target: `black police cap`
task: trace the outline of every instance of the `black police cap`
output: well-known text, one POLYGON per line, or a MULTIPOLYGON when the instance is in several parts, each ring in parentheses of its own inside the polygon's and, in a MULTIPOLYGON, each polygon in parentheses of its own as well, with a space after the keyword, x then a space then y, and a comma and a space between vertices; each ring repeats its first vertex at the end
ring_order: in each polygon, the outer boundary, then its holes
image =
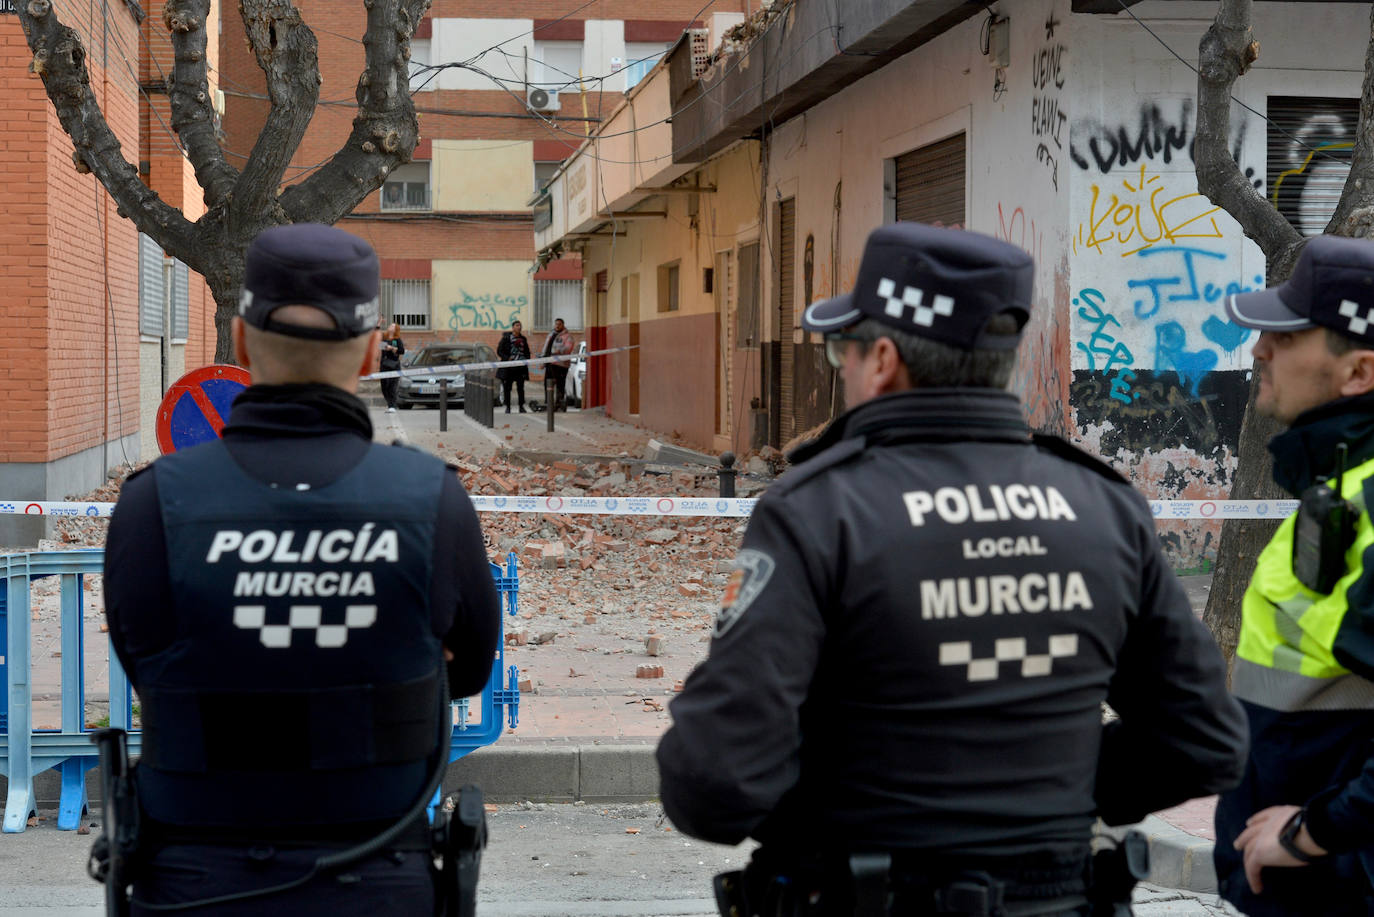
POLYGON ((877 227, 868 238, 853 291, 812 304, 803 315, 802 326, 811 332, 833 332, 866 318, 961 349, 1014 349, 1029 315, 1034 267, 1029 255, 1013 245, 979 233, 910 222, 900 222, 877 227), (1012 315, 1018 322, 1017 334, 989 334, 984 331, 989 319, 1002 312, 1012 315))
POLYGON ((1262 331, 1295 331, 1321 326, 1335 331, 1367 347, 1374 347, 1374 241, 1322 235, 1311 238, 1303 248, 1289 278, 1277 287, 1228 297, 1225 306, 1229 318, 1238 325, 1262 331))
POLYGON ((267 331, 296 337, 327 340, 342 340, 368 333, 375 329, 379 313, 379 260, 369 243, 345 231, 324 224, 300 223, 268 228, 252 241, 246 254, 244 282, 238 313, 249 324, 267 331), (311 328, 274 321, 271 316, 277 308, 288 305, 306 305, 318 308, 333 318, 335 329, 311 328))

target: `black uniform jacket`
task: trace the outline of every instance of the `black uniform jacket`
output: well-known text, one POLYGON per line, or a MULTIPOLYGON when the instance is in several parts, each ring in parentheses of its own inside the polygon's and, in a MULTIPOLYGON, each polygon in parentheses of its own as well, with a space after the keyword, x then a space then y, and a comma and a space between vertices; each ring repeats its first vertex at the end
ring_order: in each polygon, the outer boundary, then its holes
MULTIPOLYGON (((232 459, 249 476, 272 486, 324 488, 357 466, 371 447, 372 430, 365 406, 355 397, 331 386, 251 386, 236 401, 221 437, 232 459)), ((432 631, 455 656, 448 666, 449 695, 461 698, 481 691, 489 678, 499 632, 499 604, 476 514, 456 475, 447 474, 440 483, 428 596, 428 617, 432 631)), ((142 662, 167 650, 177 637, 167 546, 155 475, 148 468, 127 479, 108 533, 105 570, 106 610, 115 651, 137 691, 143 681, 142 662)), ((414 788, 377 786, 377 799, 365 800, 373 811, 403 811, 414 798, 414 788)), ((214 824, 234 824, 234 811, 216 812, 214 824)), ((281 812, 321 802, 282 800, 281 812)), ((347 819, 347 804, 329 820, 347 819)))
POLYGON ((772 486, 756 507, 719 614, 710 653, 671 706, 674 723, 657 750, 665 809, 683 832, 730 844, 752 835, 774 850, 909 849, 980 855, 1017 855, 1060 842, 1084 844, 1099 813, 1111 824, 1134 822, 1152 811, 1232 786, 1240 776, 1247 745, 1243 714, 1226 692, 1223 660, 1164 560, 1146 501, 1109 468, 1055 439, 1031 438, 1016 398, 999 390, 916 390, 879 397, 839 417, 805 461, 772 486), (1120 716, 1104 727, 1102 701, 1120 716))

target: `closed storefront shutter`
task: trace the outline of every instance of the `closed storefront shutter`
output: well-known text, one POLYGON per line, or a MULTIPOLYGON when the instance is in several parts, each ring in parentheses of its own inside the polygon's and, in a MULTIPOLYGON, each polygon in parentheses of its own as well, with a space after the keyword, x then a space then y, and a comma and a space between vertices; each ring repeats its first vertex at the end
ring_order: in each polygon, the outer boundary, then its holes
POLYGON ((1306 236, 1322 234, 1334 211, 1349 173, 1358 117, 1358 99, 1275 97, 1268 98, 1267 157, 1267 197, 1297 230, 1306 236))
POLYGON ((795 433, 794 399, 795 381, 795 357, 793 340, 795 323, 795 259, 796 207, 794 198, 782 201, 779 211, 779 240, 778 251, 779 273, 778 284, 780 360, 780 435, 782 443, 786 443, 795 433))
POLYGON ((963 227, 965 220, 965 134, 959 134, 895 157, 895 184, 896 220, 930 223, 953 227, 963 227))

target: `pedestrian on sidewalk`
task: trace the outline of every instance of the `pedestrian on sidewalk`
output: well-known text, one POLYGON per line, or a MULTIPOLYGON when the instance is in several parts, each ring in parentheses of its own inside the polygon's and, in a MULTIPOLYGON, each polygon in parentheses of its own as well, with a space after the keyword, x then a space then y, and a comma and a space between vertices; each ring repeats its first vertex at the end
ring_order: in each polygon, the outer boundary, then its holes
MULTIPOLYGON (((511 398, 513 385, 518 393, 519 413, 526 413, 525 402, 525 384, 529 377, 529 365, 498 368, 497 374, 503 385, 503 399, 506 414, 511 412, 511 398)), ((503 334, 497 349, 498 359, 502 361, 527 360, 531 355, 528 339, 523 335, 523 324, 517 320, 512 323, 511 330, 503 334)))
POLYGON ((1216 869, 1222 895, 1252 917, 1309 914, 1374 916, 1374 622, 1374 573, 1369 560, 1374 531, 1367 509, 1374 473, 1374 242, 1320 235, 1307 241, 1288 280, 1276 288, 1229 297, 1225 309, 1233 322, 1262 332, 1253 349, 1260 383, 1254 409, 1289 426, 1269 442, 1275 482, 1302 503, 1299 512, 1283 522, 1259 557, 1245 598, 1231 686, 1249 717, 1253 747, 1243 783, 1220 798, 1216 814, 1216 869))
MULTIPOLYGON (((546 379, 553 382, 553 402, 547 406, 547 410, 566 411, 566 380, 569 372, 571 361, 570 357, 545 364, 546 379)), ((555 318, 553 331, 548 335, 541 350, 541 357, 547 357, 573 354, 574 346, 573 335, 568 331, 562 318, 555 318)))
POLYGON ((435 899, 425 789, 435 769, 447 765, 448 743, 438 740, 450 699, 482 691, 490 676, 499 628, 499 605, 475 511, 452 467, 419 450, 375 444, 366 406, 356 396, 358 378, 377 358, 378 259, 366 242, 335 227, 298 223, 266 230, 248 247, 239 315, 232 320, 235 355, 253 382, 235 401, 221 439, 164 456, 126 480, 108 532, 105 572, 106 607, 114 649, 143 705, 143 748, 136 774, 142 812, 142 844, 133 881, 133 916, 166 912, 156 907, 228 896, 235 898, 182 912, 197 915, 411 915, 432 913, 435 899), (310 875, 320 858, 362 845, 410 814, 405 830, 391 843, 346 868, 310 875), (291 883, 291 889, 254 898, 253 891, 291 883))
MULTIPOLYGON (((380 371, 385 372, 394 372, 400 370, 401 358, 405 352, 405 346, 400 334, 399 324, 393 322, 388 327, 381 342, 380 371)), ((395 413, 397 406, 397 393, 399 377, 391 377, 381 380, 381 387, 387 406, 387 413, 395 413)))
POLYGON ((815 442, 792 454, 795 465, 756 504, 715 624, 709 653, 670 708, 674 722, 657 749, 664 808, 679 830, 713 842, 761 841, 744 875, 729 878, 730 901, 740 914, 843 915, 866 913, 1087 915, 1091 896, 1125 897, 1088 884, 1089 846, 1097 816, 1114 825, 1135 823, 1151 812, 1235 785, 1246 753, 1243 715, 1226 691, 1224 662, 1162 554, 1148 504, 1114 470, 1057 438, 1031 434, 1018 397, 1006 391, 1031 305, 1032 259, 1018 248, 975 233, 904 222, 878 228, 868 239, 853 292, 808 307, 802 326, 825 335, 826 356, 842 378, 847 408, 815 442), (1120 716, 1103 725, 1104 701, 1120 716))

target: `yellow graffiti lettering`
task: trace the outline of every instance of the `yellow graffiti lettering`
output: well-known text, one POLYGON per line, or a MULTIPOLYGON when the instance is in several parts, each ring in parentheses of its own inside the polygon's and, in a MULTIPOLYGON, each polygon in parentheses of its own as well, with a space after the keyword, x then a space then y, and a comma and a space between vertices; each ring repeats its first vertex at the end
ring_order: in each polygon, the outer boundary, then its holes
POLYGON ((1075 254, 1080 244, 1100 254, 1116 251, 1123 258, 1163 243, 1174 244, 1186 239, 1221 239, 1223 234, 1213 215, 1222 208, 1211 205, 1200 193, 1190 192, 1165 199, 1166 190, 1159 175, 1147 176, 1146 166, 1142 164, 1138 181, 1134 186, 1130 180, 1122 180, 1123 194, 1105 192, 1096 184, 1092 185, 1088 220, 1079 225, 1074 241, 1075 254))

